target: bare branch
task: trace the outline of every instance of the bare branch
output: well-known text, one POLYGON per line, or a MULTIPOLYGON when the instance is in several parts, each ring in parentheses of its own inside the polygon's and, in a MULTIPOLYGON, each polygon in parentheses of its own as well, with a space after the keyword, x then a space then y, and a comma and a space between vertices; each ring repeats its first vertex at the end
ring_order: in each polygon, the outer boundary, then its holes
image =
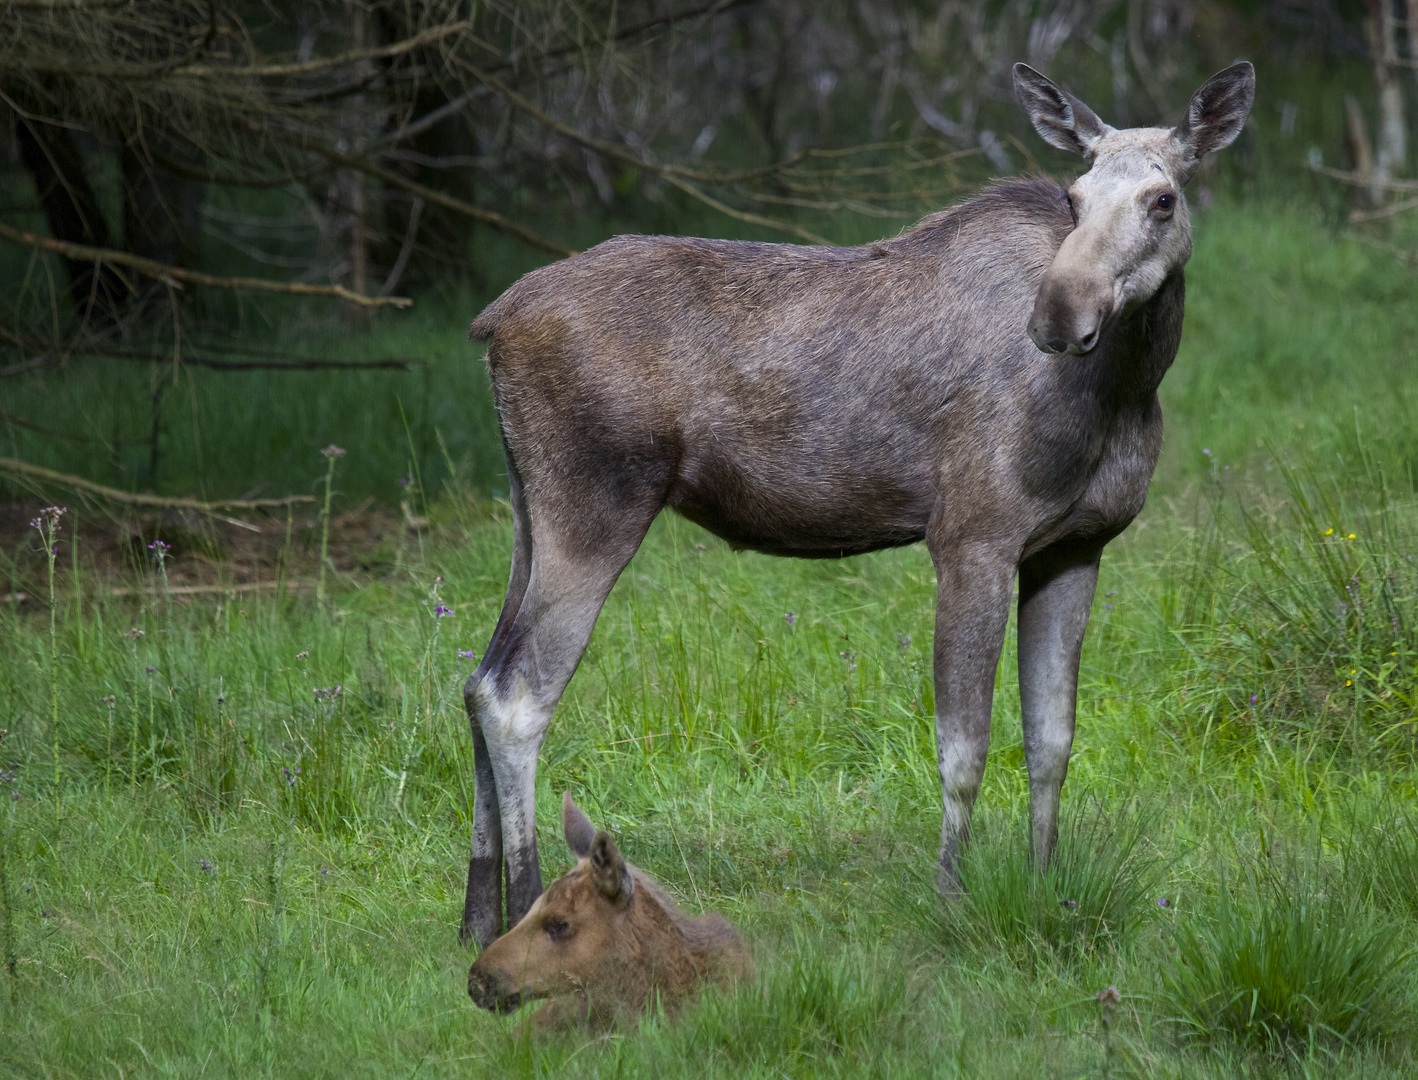
POLYGON ((184 77, 252 78, 284 77, 301 75, 365 61, 398 57, 421 47, 465 31, 470 27, 470 21, 464 20, 459 22, 429 29, 392 45, 350 51, 339 55, 302 62, 286 64, 259 65, 246 67, 207 66, 191 66, 174 70, 172 74, 184 77))
MULTIPOLYGON (((192 354, 184 349, 181 364, 223 371, 240 371, 387 370, 408 371, 426 364, 426 360, 419 357, 396 357, 365 361, 349 361, 312 357, 299 357, 283 359, 224 360, 192 354)), ((60 344, 25 338, 0 326, 0 335, 14 346, 40 356, 91 356, 138 362, 171 362, 171 355, 106 347, 101 345, 60 344)), ((0 375, 11 373, 11 368, 0 369, 0 375)))
POLYGON ((8 457, 0 457, 0 471, 38 482, 55 484, 114 502, 130 505, 169 509, 183 509, 205 512, 224 510, 247 510, 272 509, 316 502, 314 496, 303 495, 274 499, 244 499, 205 502, 193 499, 127 492, 96 483, 81 477, 63 473, 8 457))
POLYGON ((323 156, 331 163, 356 170, 423 198, 426 202, 442 206, 480 222, 529 246, 563 258, 577 253, 573 250, 497 212, 482 208, 415 181, 366 158, 341 153, 335 149, 317 144, 308 144, 307 148, 323 156))
POLYGON ((70 243, 25 232, 0 224, 0 239, 55 252, 69 258, 87 260, 128 267, 144 275, 175 287, 182 283, 237 290, 243 289, 299 295, 335 297, 362 307, 392 306, 398 308, 409 308, 414 301, 404 297, 372 297, 361 295, 343 287, 280 282, 261 278, 239 277, 219 277, 160 263, 125 252, 70 243))

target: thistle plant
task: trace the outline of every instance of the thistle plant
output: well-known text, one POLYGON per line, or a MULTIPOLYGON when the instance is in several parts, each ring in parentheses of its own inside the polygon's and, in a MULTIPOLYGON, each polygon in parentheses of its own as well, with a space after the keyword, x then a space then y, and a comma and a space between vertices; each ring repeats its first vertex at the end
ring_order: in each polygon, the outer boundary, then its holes
POLYGON ((320 452, 327 458, 327 470, 325 480, 324 502, 321 518, 322 527, 317 588, 317 604, 323 608, 325 601, 325 577, 327 560, 329 527, 333 477, 337 459, 344 456, 346 451, 332 443, 320 452))
MULTIPOLYGON (((130 790, 136 790, 137 745, 139 724, 139 697, 138 684, 135 677, 133 684, 133 692, 129 757, 130 767, 129 772, 130 790)), ((136 669, 137 661, 137 642, 146 632, 140 628, 133 627, 123 635, 130 640, 136 669)))
POLYGON ((171 545, 158 538, 148 545, 148 549, 153 552, 157 562, 164 600, 164 611, 165 619, 170 617, 170 598, 168 578, 166 572, 165 563, 171 551, 171 545))
POLYGON ((57 612, 55 590, 55 572, 57 553, 57 536, 60 529, 60 518, 67 512, 67 508, 51 506, 43 509, 29 524, 39 532, 46 553, 48 573, 51 706, 52 715, 55 815, 57 823, 60 813, 60 795, 61 773, 59 741, 57 630, 57 612))

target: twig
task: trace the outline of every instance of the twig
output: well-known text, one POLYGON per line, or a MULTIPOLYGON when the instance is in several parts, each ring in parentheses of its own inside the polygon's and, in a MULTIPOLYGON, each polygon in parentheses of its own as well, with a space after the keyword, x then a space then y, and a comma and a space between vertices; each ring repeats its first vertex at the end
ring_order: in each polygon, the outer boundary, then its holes
MULTIPOLYGON (((170 585, 167 591, 169 595, 188 596, 222 594, 237 594, 276 588, 314 588, 315 582, 308 580, 289 581, 262 581, 231 585, 170 585)), ((117 587, 94 590, 91 595, 97 598, 123 598, 133 596, 146 596, 155 594, 161 590, 155 587, 144 586, 140 587, 117 587)), ((17 591, 0 596, 0 602, 20 604, 37 598, 24 591, 17 591)))
POLYGON ((1350 212, 1348 222, 1354 224, 1378 220, 1393 216, 1418 207, 1418 196, 1410 198, 1372 210, 1355 209, 1350 212))
POLYGON ((748 172, 732 174, 717 174, 671 166, 657 165, 610 142, 587 135, 549 115, 496 77, 473 66, 459 62, 497 94, 544 126, 588 148, 623 163, 658 176, 720 213, 747 222, 790 233, 815 244, 828 245, 830 241, 796 225, 733 208, 706 193, 691 181, 719 184, 735 183, 754 175, 762 175, 782 170, 801 160, 806 155, 798 154, 787 162, 748 172))
POLYGON ((342 287, 280 282, 267 279, 244 277, 219 277, 168 265, 117 250, 81 245, 28 233, 0 223, 0 239, 55 252, 69 258, 128 267, 171 286, 183 282, 217 288, 244 289, 291 294, 335 297, 363 307, 392 306, 398 308, 409 308, 414 301, 405 297, 368 297, 342 287))
POLYGON ((1418 192, 1418 180, 1407 180, 1387 178, 1383 179, 1372 176, 1321 165, 1310 165, 1312 170, 1321 174, 1332 177, 1352 186, 1378 189, 1397 193, 1406 192, 1418 192))
POLYGON ((315 502, 314 496, 301 495, 275 499, 242 499, 207 502, 181 497, 165 497, 151 494, 126 492, 76 476, 59 472, 12 458, 0 457, 0 471, 38 481, 52 483, 124 504, 169 509, 184 509, 207 513, 222 509, 249 510, 277 508, 315 502))
MULTIPOLYGON (((226 371, 268 370, 273 371, 346 370, 392 370, 409 371, 428 362, 419 357, 398 357, 364 361, 345 361, 325 358, 299 357, 282 360, 225 360, 192 355, 184 351, 181 364, 226 371)), ((24 338, 0 326, 0 336, 19 348, 46 355, 71 355, 104 357, 137 362, 167 362, 170 355, 104 347, 99 345, 64 345, 24 338)), ((40 366, 36 361, 26 361, 0 369, 1 376, 40 366)))
POLYGON ((791 233, 814 244, 826 246, 831 246, 831 241, 801 227, 753 213, 738 210, 709 195, 691 183, 673 174, 664 174, 663 179, 721 213, 739 220, 791 233))
POLYGON ((418 183, 367 158, 344 154, 331 147, 307 144, 307 148, 326 158, 330 163, 350 168, 383 181, 422 198, 427 202, 442 206, 480 222, 529 246, 563 258, 576 254, 574 250, 496 212, 479 207, 438 190, 418 183))
POLYGON ((172 74, 187 77, 250 78, 283 77, 303 74, 370 60, 392 58, 464 31, 471 25, 465 20, 460 22, 431 28, 402 41, 387 46, 350 51, 336 56, 295 63, 252 66, 248 67, 192 66, 176 70, 172 74))

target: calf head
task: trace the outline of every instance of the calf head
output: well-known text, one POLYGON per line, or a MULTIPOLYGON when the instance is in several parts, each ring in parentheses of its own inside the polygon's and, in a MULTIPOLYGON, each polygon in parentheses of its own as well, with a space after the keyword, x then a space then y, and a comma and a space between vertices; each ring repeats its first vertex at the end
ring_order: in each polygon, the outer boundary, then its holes
POLYGON ((1037 132, 1050 145, 1081 154, 1090 167, 1068 190, 1076 227, 1064 241, 1043 280, 1028 327, 1029 336, 1043 352, 1083 354, 1093 349, 1109 322, 1152 297, 1171 274, 1182 267, 1191 253, 1190 220, 1182 190, 1206 153, 1226 147, 1240 134, 1254 99, 1254 68, 1242 61, 1209 78, 1193 95, 1184 118, 1175 128, 1115 129, 1100 120, 1087 106, 1023 63, 1014 65, 1014 90, 1037 132))
POLYGON ((579 861, 570 872, 553 882, 514 928, 483 950, 469 972, 468 990, 476 1004, 495 1011, 510 1011, 526 1001, 603 990, 614 995, 620 970, 636 959, 629 954, 642 942, 622 931, 636 886, 628 866, 608 832, 597 832, 567 793, 563 800, 563 823, 567 844, 579 861))

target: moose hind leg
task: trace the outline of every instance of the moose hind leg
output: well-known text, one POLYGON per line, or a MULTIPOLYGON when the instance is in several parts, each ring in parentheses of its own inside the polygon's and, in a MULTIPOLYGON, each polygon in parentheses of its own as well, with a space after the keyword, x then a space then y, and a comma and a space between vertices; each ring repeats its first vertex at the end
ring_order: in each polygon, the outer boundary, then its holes
POLYGON ((529 581, 531 562, 531 541, 529 517, 518 471, 509 453, 508 467, 514 528, 513 558, 504 606, 483 659, 465 687, 465 700, 474 746, 475 785, 472 839, 465 902, 459 937, 463 943, 485 946, 502 934, 502 911, 503 859, 502 830, 495 776, 477 709, 476 691, 489 668, 495 664, 504 650, 508 629, 516 617, 529 581))
POLYGON ((508 926, 515 926, 542 891, 535 833, 535 781, 537 756, 556 705, 580 661, 605 598, 643 536, 645 527, 637 527, 631 539, 623 534, 594 553, 569 554, 559 546, 536 539, 528 588, 493 663, 468 693, 485 741, 496 790, 505 870, 508 926))
POLYGON ((1018 662, 1024 748, 1029 777, 1031 820, 1031 851, 1037 871, 1046 869, 1057 840, 1060 796, 1067 770, 1075 726, 1077 685, 1082 644, 1097 581, 1101 547, 1091 545, 1081 548, 1050 549, 1026 560, 1020 567, 1018 614, 1018 662))

